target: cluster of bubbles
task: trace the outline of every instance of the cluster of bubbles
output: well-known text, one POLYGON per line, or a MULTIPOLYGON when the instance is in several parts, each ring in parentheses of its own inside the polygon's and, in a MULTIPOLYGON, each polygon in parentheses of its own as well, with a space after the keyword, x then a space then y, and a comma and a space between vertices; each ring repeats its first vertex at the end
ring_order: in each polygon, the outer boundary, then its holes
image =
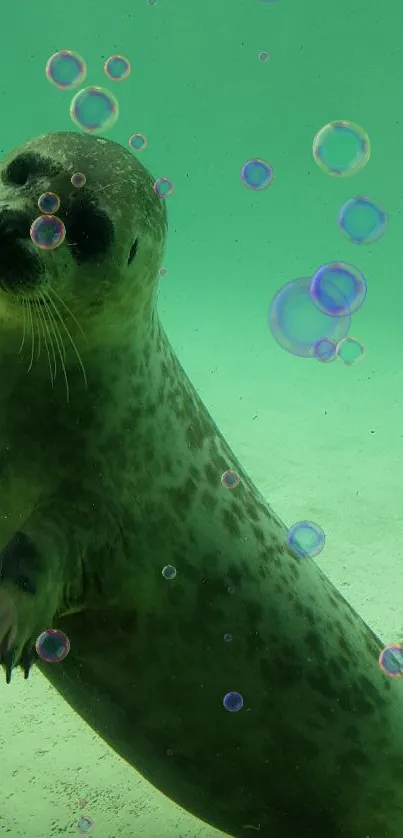
POLYGON ((269 309, 269 326, 273 336, 279 345, 291 354, 307 358, 315 358, 322 362, 329 362, 337 357, 348 366, 364 358, 365 348, 359 340, 348 335, 350 327, 351 315, 359 309, 363 303, 366 295, 366 281, 364 275, 355 266, 342 262, 331 262, 320 266, 313 276, 295 279, 285 284, 275 295, 269 309))
MULTIPOLYGON (((79 90, 72 98, 69 109, 71 119, 79 128, 87 133, 104 133, 110 130, 116 123, 119 115, 119 104, 117 99, 111 91, 101 86, 88 86, 79 90)), ((45 69, 47 79, 60 90, 67 91, 74 90, 83 83, 87 75, 87 63, 77 52, 69 50, 59 50, 48 59, 45 69)), ((128 58, 119 54, 113 54, 104 61, 103 70, 108 79, 113 82, 120 82, 126 80, 131 72, 131 64, 128 58)), ((154 190, 157 195, 164 199, 170 196, 174 190, 174 184, 167 178, 163 177, 157 179, 154 184, 154 190)), ((128 140, 129 147, 136 153, 143 151, 147 148, 148 142, 146 136, 140 133, 133 133, 128 140)))
MULTIPOLYGON (((65 239, 66 231, 63 221, 54 214, 59 210, 61 204, 59 196, 55 192, 47 191, 39 196, 37 204, 39 209, 42 214, 33 221, 30 228, 30 237, 35 246, 43 250, 53 250, 62 244, 65 239)), ((81 188, 86 183, 86 178, 83 173, 77 172, 72 174, 71 181, 72 185, 77 188, 81 188)))

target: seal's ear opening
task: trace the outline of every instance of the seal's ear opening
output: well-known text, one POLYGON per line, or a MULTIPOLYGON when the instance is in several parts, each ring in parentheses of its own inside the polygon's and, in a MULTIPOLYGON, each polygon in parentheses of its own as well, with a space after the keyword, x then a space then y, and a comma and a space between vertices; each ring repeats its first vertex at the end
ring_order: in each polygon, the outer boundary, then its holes
POLYGON ((138 239, 136 239, 133 244, 131 248, 127 264, 130 265, 134 259, 136 255, 138 247, 138 239))

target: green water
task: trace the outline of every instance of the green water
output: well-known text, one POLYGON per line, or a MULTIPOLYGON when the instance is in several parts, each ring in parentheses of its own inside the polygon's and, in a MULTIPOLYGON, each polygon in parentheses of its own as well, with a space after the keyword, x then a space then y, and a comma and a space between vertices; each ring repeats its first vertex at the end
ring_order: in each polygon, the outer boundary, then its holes
MULTIPOLYGON (((159 298, 160 314, 178 355, 229 442, 278 514, 288 523, 306 518, 318 521, 326 533, 326 548, 317 560, 357 610, 387 642, 401 638, 403 435, 402 417, 403 203, 402 149, 403 7, 399 2, 287 0, 267 4, 257 0, 161 0, 152 8, 145 0, 55 3, 24 1, 3 7, 1 25, 1 154, 38 134, 74 128, 69 117, 70 93, 58 91, 47 82, 44 70, 48 57, 58 49, 75 49, 88 61, 87 83, 105 85, 103 61, 114 52, 126 54, 133 66, 130 78, 113 88, 120 102, 120 119, 107 136, 125 145, 133 132, 145 133, 149 143, 141 158, 157 177, 170 177, 176 189, 168 200, 170 234, 159 298), (278 347, 267 328, 267 311, 274 293, 289 280, 311 274, 321 263, 336 259, 356 264, 368 280, 367 300, 354 319, 354 334, 367 347, 364 361, 350 368, 293 357, 278 347), (365 128, 371 140, 371 161, 356 177, 338 180, 321 172, 312 159, 312 138, 323 125, 335 119, 352 120, 365 128), (389 229, 380 241, 367 248, 348 243, 336 225, 339 207, 355 194, 369 195, 381 202, 389 213, 389 229), (274 184, 259 193, 246 189, 239 177, 240 167, 251 157, 267 158, 274 170, 274 184), (270 60, 261 64, 257 56, 262 49, 270 52, 270 60)), ((94 837, 209 838, 218 833, 188 816, 150 787, 83 724, 36 672, 26 684, 17 674, 9 688, 1 684, 0 748, 2 772, 1 834, 35 838, 77 833, 75 824, 83 812, 95 820, 94 837), (81 797, 89 800, 82 810, 78 804, 81 797)))

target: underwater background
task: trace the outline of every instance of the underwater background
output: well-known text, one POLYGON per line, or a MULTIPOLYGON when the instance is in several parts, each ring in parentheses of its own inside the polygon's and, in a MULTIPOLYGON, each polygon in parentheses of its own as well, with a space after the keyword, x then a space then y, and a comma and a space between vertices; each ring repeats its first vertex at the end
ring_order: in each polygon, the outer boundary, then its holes
MULTIPOLYGON (((403 6, 396 1, 344 0, 326 4, 317 0, 159 0, 150 5, 146 0, 71 0, 67 3, 21 1, 3 7, 1 33, 1 155, 32 137, 52 131, 78 130, 69 117, 70 94, 51 85, 45 75, 46 60, 59 49, 76 50, 88 63, 87 85, 112 86, 120 106, 120 118, 106 136, 127 146, 130 135, 142 132, 149 142, 140 158, 156 177, 169 177, 175 188, 167 200, 170 230, 159 294, 159 313, 180 360, 234 451, 274 509, 288 525, 304 519, 315 521, 325 531, 326 544, 316 561, 372 629, 388 644, 402 640, 403 367, 402 332, 403 304, 403 39, 403 6), (363 305, 353 315, 350 332, 366 352, 356 364, 302 357, 280 347, 269 327, 268 312, 276 292, 293 279, 312 276, 322 264, 334 261, 351 263, 363 273, 368 291, 363 305), (371 153, 364 167, 349 177, 333 177, 316 165, 311 147, 319 129, 336 120, 356 123, 367 133, 371 153), (368 196, 388 212, 384 233, 373 245, 352 243, 337 223, 341 206, 356 195, 368 196), (274 179, 266 189, 251 189, 239 176, 243 165, 254 157, 269 162, 274 179), (127 56, 133 68, 123 83, 109 82, 102 69, 106 59, 115 52, 127 56)), ((0 744, 2 787, 0 813, 0 833, 19 838, 77 834, 77 821, 84 815, 94 820, 93 837, 212 838, 219 833, 187 814, 155 790, 105 744, 35 670, 27 682, 15 671, 10 687, 0 683, 0 744)))

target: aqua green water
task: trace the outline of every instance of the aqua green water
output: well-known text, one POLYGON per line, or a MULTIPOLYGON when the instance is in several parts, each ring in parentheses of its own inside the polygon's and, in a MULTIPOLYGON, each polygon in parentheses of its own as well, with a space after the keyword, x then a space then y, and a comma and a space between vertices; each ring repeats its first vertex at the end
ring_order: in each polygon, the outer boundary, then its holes
MULTIPOLYGON (((403 430, 402 423, 403 198, 401 93, 403 85, 402 5, 397 2, 293 0, 265 3, 258 0, 161 0, 152 8, 144 1, 37 3, 23 1, 3 8, 1 34, 1 154, 35 135, 72 128, 68 107, 71 94, 58 91, 47 82, 44 70, 48 57, 58 49, 76 49, 88 62, 87 84, 105 84, 103 61, 114 52, 126 54, 132 62, 132 76, 116 87, 121 117, 108 136, 124 145, 134 131, 146 134, 149 144, 141 158, 156 176, 172 178, 176 189, 168 201, 170 235, 159 299, 161 316, 181 360, 238 455, 280 516, 289 523, 306 518, 318 521, 326 533, 326 548, 317 560, 358 611, 387 642, 401 635, 403 430), (367 300, 354 319, 354 333, 366 345, 365 361, 348 369, 339 362, 327 365, 294 357, 278 347, 267 328, 267 313, 272 296, 288 280, 311 274, 322 263, 335 259, 357 264, 368 282, 367 300), (322 125, 341 118, 363 125, 371 140, 371 161, 355 178, 330 178, 313 163, 312 140, 322 125), (389 227, 382 240, 367 248, 348 243, 336 225, 339 207, 356 193, 379 199, 389 213, 389 227), (240 167, 253 156, 267 159, 273 167, 274 184, 259 193, 246 189, 239 177, 240 167), (264 64, 256 56, 265 49, 272 57, 264 64)), ((1 687, 2 801, 0 823, 2 833, 35 838, 76 831, 75 823, 83 812, 95 819, 94 836, 123 836, 210 838, 215 834, 156 793, 84 726, 38 674, 26 685, 17 676, 10 688, 1 687), (88 798, 88 805, 80 810, 79 798, 88 798)))

